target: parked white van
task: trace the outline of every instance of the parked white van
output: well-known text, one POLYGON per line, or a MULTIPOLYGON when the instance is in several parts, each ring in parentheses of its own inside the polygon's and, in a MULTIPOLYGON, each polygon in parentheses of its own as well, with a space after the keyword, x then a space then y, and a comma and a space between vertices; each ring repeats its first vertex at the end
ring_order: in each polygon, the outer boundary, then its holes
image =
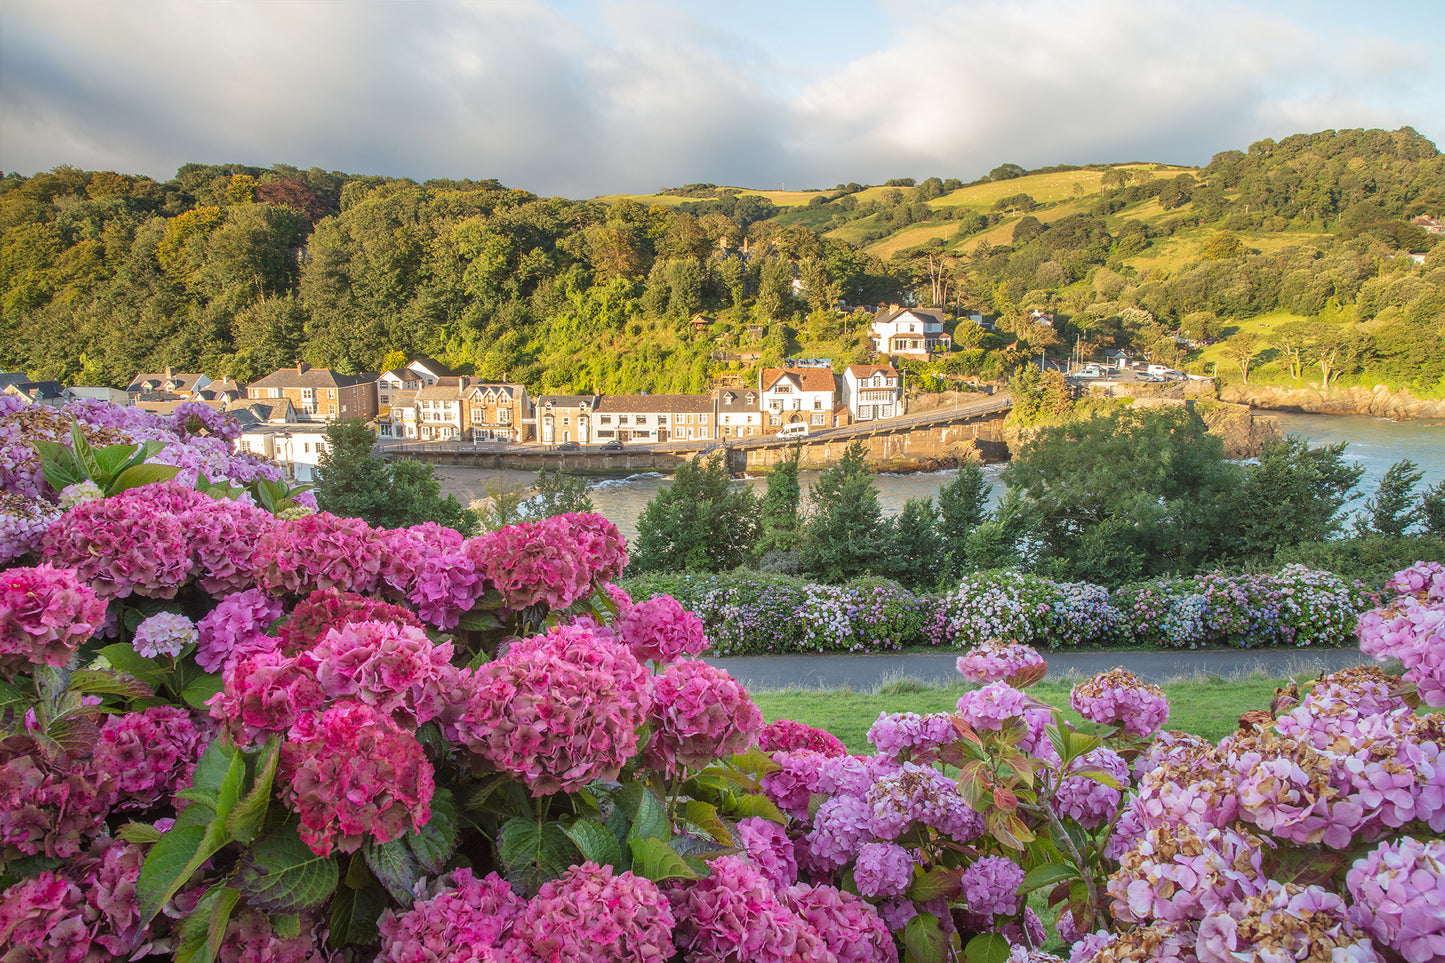
POLYGON ((778 437, 783 438, 793 438, 804 437, 808 435, 809 425, 801 421, 783 426, 778 433, 778 437))

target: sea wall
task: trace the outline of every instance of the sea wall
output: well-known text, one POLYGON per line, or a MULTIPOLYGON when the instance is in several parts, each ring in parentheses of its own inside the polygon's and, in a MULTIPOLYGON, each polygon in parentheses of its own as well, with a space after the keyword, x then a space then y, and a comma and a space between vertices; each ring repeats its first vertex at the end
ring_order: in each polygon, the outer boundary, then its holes
POLYGON ((1254 408, 1316 414, 1348 415, 1352 414, 1367 415, 1401 421, 1424 419, 1445 419, 1445 400, 1418 399, 1406 391, 1392 391, 1381 384, 1369 389, 1361 387, 1320 389, 1316 384, 1294 389, 1261 385, 1225 384, 1220 387, 1221 400, 1248 405, 1254 408))

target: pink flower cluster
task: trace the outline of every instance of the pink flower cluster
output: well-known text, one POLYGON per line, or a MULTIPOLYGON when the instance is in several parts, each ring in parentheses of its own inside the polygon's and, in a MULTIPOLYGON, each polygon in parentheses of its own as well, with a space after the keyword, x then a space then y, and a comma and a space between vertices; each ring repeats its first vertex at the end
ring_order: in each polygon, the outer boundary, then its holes
POLYGON ((129 958, 142 944, 135 890, 144 855, 136 846, 102 837, 86 853, 54 871, 44 871, 14 884, 0 894, 0 947, 6 947, 5 960, 57 963, 92 963, 129 958))
POLYGON ((1349 916, 1357 927, 1410 963, 1424 963, 1445 959, 1445 840, 1422 842, 1407 836, 1381 845, 1353 864, 1346 877, 1346 887, 1350 897, 1349 916))
POLYGON ((1132 673, 1118 667, 1073 687, 1070 698, 1071 706, 1091 721, 1122 726, 1125 732, 1141 738, 1147 738, 1159 730, 1168 718, 1169 706, 1162 690, 1157 686, 1145 683, 1132 673))
POLYGON ((798 870, 795 845, 784 827, 768 819, 757 817, 748 817, 737 821, 736 844, 776 888, 785 888, 798 882, 798 870))
POLYGON ((70 569, 42 564, 34 567, 8 569, 0 575, 0 678, 8 678, 35 665, 64 666, 79 646, 97 631, 105 617, 106 603, 70 569))
POLYGON ((779 719, 765 726, 758 737, 758 745, 765 752, 787 752, 804 749, 814 751, 829 757, 846 755, 846 747, 836 736, 824 730, 791 720, 779 719))
POLYGON ((330 631, 310 652, 316 663, 316 678, 328 699, 355 698, 410 730, 440 715, 445 709, 463 700, 460 671, 451 663, 453 648, 450 643, 434 644, 420 628, 392 623, 370 621, 351 624, 330 631))
POLYGON ((960 881, 962 898, 969 914, 985 921, 987 929, 992 930, 995 916, 1015 916, 1022 910, 1023 897, 1018 891, 1025 878, 1024 870, 1014 861, 1002 856, 987 856, 974 861, 964 872, 960 881))
POLYGON ((1111 913, 1120 922, 1146 924, 1154 920, 1172 923, 1201 920, 1224 912, 1236 901, 1259 894, 1267 878, 1262 866, 1263 846, 1259 837, 1232 829, 1199 831, 1184 826, 1150 829, 1120 861, 1120 867, 1108 880, 1107 891, 1112 900, 1111 913))
POLYGON ((326 949, 323 930, 307 915, 301 915, 299 932, 295 936, 285 938, 278 936, 266 914, 251 908, 238 908, 229 922, 216 957, 216 963, 330 963, 344 959, 341 955, 330 952, 326 949))
POLYGON ((283 745, 277 779, 282 801, 301 817, 300 836, 320 856, 328 856, 334 848, 353 853, 367 836, 384 843, 406 832, 420 829, 431 818, 430 802, 434 791, 433 770, 416 740, 388 716, 363 703, 348 699, 298 718, 283 745))
POLYGON ((1379 959, 1367 936, 1351 924, 1342 898, 1320 887, 1269 882, 1265 891, 1231 905, 1227 910, 1207 917, 1199 926, 1195 951, 1200 963, 1235 963, 1242 959, 1280 959, 1353 963, 1376 963, 1379 959))
POLYGON ((487 579, 501 594, 508 608, 517 612, 543 602, 551 609, 566 609, 585 595, 590 585, 592 573, 583 563, 572 537, 572 525, 564 515, 538 522, 527 522, 501 529, 480 537, 477 553, 480 568, 487 579))
POLYGON ((897 950, 887 926, 869 903, 850 893, 825 885, 810 885, 799 883, 789 887, 786 894, 788 904, 799 917, 816 928, 839 963, 897 963, 897 950))
POLYGON ((1123 796, 1123 790, 1114 788, 1090 776, 1073 774, 1083 770, 1099 770, 1113 777, 1125 789, 1129 786, 1130 776, 1128 763, 1114 750, 1101 746, 1074 760, 1069 771, 1059 783, 1054 802, 1059 813, 1075 821, 1086 829, 1096 829, 1111 819, 1117 811, 1123 796))
POLYGON ((469 699, 456 725, 460 743, 492 765, 521 779, 535 796, 578 790, 597 778, 616 779, 623 765, 638 750, 638 731, 651 710, 651 689, 646 672, 627 648, 583 627, 555 627, 545 635, 515 641, 504 656, 479 668, 473 677, 469 699))
POLYGON ((679 923, 677 934, 685 959, 709 963, 836 963, 837 958, 816 928, 790 908, 765 877, 742 856, 724 856, 710 862, 711 873, 707 878, 668 891, 674 917, 679 923))
POLYGON ((245 745, 264 740, 269 734, 284 732, 291 728, 303 714, 320 709, 326 703, 326 695, 316 677, 317 662, 308 652, 289 657, 279 650, 262 650, 237 659, 223 676, 225 687, 208 702, 212 717, 230 730, 238 745, 245 745))
MULTIPOLYGON (((34 497, 0 489, 0 564, 6 564, 32 553, 38 553, 42 545, 44 533, 49 526, 60 514, 59 508, 34 497)), ((0 466, 0 477, 5 473, 0 466)))
POLYGON ((880 753, 896 759, 903 759, 926 754, 961 737, 954 725, 952 713, 935 713, 924 716, 911 713, 881 713, 867 733, 867 739, 880 753))
POLYGON ((430 894, 419 885, 415 901, 409 910, 398 913, 388 907, 379 923, 381 944, 376 963, 498 963, 502 946, 511 931, 512 923, 522 912, 526 902, 513 894, 509 885, 494 872, 477 881, 469 869, 462 868, 441 879, 430 894))
POLYGON ((174 706, 153 706, 138 712, 108 715, 101 728, 91 762, 91 767, 113 779, 120 798, 119 808, 144 810, 169 799, 176 789, 188 785, 193 770, 210 740, 210 727, 197 727, 188 711, 174 706))
POLYGON ((281 641, 265 635, 266 629, 284 613, 283 603, 259 589, 253 588, 226 596, 197 623, 199 645, 195 656, 197 664, 207 672, 230 669, 238 658, 260 651, 268 651, 277 647, 281 641))
POLYGON ((200 402, 187 401, 177 405, 170 415, 170 424, 175 433, 184 439, 188 436, 204 434, 233 442, 241 436, 241 426, 238 420, 221 410, 200 402))
POLYGON ((746 690, 725 671, 697 660, 681 660, 670 663, 654 683, 651 719, 655 733, 647 749, 647 763, 663 770, 670 776, 684 769, 701 769, 716 758, 739 752, 752 745, 763 726, 761 710, 752 702, 746 690))
POLYGON ((259 586, 275 593, 306 594, 319 589, 333 588, 348 592, 371 593, 378 587, 381 549, 376 533, 361 520, 342 518, 326 513, 318 513, 280 522, 261 535, 253 550, 251 561, 259 586))
POLYGON ((652 881, 629 872, 614 875, 612 868, 586 862, 567 871, 560 878, 546 882, 513 924, 512 936, 505 950, 507 959, 519 963, 536 960, 566 960, 581 963, 666 963, 675 953, 672 937, 675 922, 669 903, 652 881))
POLYGON ((416 585, 418 571, 423 561, 432 554, 444 554, 460 551, 465 542, 460 533, 434 522, 426 522, 409 528, 388 530, 379 530, 374 533, 381 551, 380 581, 382 590, 391 598, 398 601, 407 600, 416 585))
POLYGON ((1390 585, 1397 590, 1407 589, 1385 605, 1361 615, 1356 630, 1362 652, 1379 660, 1398 659, 1405 668, 1404 679, 1415 684, 1422 700, 1432 707, 1445 706, 1445 589, 1441 588, 1445 576, 1422 563, 1396 574, 1390 585))
POLYGON ((958 672, 966 679, 980 684, 1003 681, 1013 684, 1025 671, 1036 671, 1040 668, 1046 669, 1047 664, 1040 654, 1032 647, 1019 643, 992 639, 979 644, 963 656, 958 657, 956 665, 958 672))
POLYGON ((42 554, 44 561, 76 570, 78 577, 104 598, 124 598, 133 594, 169 600, 191 577, 192 565, 187 533, 180 517, 171 511, 163 510, 138 493, 155 486, 145 486, 108 498, 87 502, 69 511, 52 523, 44 536, 42 554))
POLYGON ((89 759, 72 759, 62 753, 51 755, 22 735, 0 741, 0 859, 8 860, 18 854, 69 857, 79 852, 84 841, 105 831, 104 819, 118 798, 114 777, 91 764, 89 759))
POLYGON ((661 595, 632 606, 618 624, 618 631, 622 639, 632 650, 638 660, 665 664, 685 655, 697 656, 709 647, 702 620, 687 610, 673 596, 661 595))
POLYGON ((860 895, 868 899, 902 896, 912 881, 915 864, 914 854, 910 850, 891 842, 868 842, 859 847, 854 867, 854 878, 860 895))
POLYGON ((283 645, 290 649, 309 647, 332 630, 342 628, 348 624, 368 621, 387 622, 422 628, 422 623, 407 608, 334 588, 328 588, 312 592, 295 606, 286 622, 278 628, 278 635, 283 645))
POLYGON ((253 563, 253 550, 263 535, 279 524, 274 516, 260 508, 236 500, 202 497, 184 513, 183 522, 188 537, 198 583, 203 590, 215 596, 246 590, 256 585, 256 574, 253 563))

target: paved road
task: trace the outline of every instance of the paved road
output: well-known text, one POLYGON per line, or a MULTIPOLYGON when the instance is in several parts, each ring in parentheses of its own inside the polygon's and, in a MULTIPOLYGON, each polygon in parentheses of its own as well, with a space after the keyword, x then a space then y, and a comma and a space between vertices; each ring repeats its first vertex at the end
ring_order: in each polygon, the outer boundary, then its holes
MULTIPOLYGON (((1050 678, 1085 677, 1122 665, 1145 680, 1157 683, 1183 677, 1216 676, 1231 678, 1261 672, 1272 677, 1312 678, 1321 673, 1375 662, 1355 649, 1289 649, 1248 651, 1234 650, 1046 653, 1050 678)), ((786 655, 720 658, 708 661, 726 670, 751 690, 777 690, 791 687, 872 689, 882 682, 909 677, 932 683, 960 681, 955 668, 958 652, 885 655, 786 655)))

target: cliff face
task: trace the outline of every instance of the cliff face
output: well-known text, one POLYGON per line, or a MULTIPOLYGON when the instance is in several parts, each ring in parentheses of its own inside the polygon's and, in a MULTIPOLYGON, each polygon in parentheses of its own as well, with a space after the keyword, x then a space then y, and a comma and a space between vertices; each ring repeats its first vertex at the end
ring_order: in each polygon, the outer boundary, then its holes
POLYGON ((1352 414, 1367 415, 1401 421, 1421 419, 1445 419, 1445 400, 1421 400, 1406 392, 1393 392, 1379 384, 1373 390, 1362 388, 1330 389, 1326 392, 1313 385, 1298 389, 1236 384, 1227 384, 1220 387, 1220 396, 1222 400, 1264 409, 1337 415, 1352 414))

